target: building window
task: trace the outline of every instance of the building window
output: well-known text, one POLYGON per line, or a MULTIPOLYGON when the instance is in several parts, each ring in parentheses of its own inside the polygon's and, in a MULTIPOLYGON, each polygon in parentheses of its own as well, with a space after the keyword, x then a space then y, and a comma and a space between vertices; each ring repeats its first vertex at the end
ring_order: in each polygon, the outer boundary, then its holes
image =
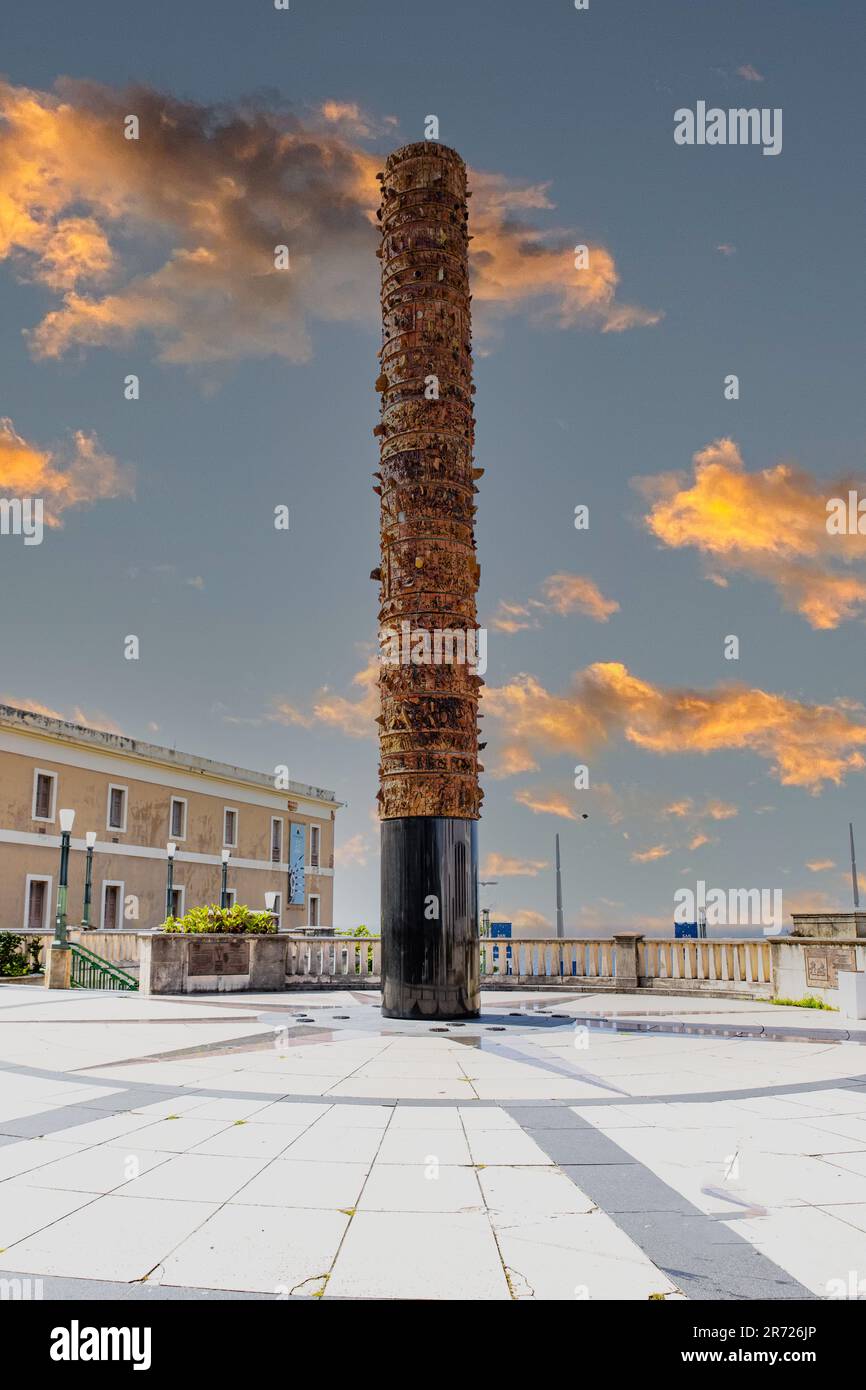
POLYGON ((57 783, 56 774, 36 768, 34 772, 32 819, 49 822, 53 822, 55 818, 55 810, 57 783))
POLYGON ((186 839, 187 803, 185 799, 173 797, 171 801, 170 820, 170 838, 174 841, 180 841, 186 839))
POLYGON ((181 918, 184 914, 185 892, 185 886, 173 886, 172 890, 171 907, 171 915, 176 918, 181 918))
POLYGON ((237 848, 238 816, 237 810, 232 808, 224 808, 224 830, 223 843, 224 847, 237 848))
POLYGON ((107 829, 125 832, 127 827, 127 787, 110 784, 108 791, 107 829))
POLYGON ((276 863, 282 863, 283 825, 283 821, 278 818, 271 818, 271 862, 276 863))
POLYGON ((320 835, 320 830, 318 826, 310 825, 310 864, 311 868, 319 868, 320 835))
POLYGON ((233 908, 236 903, 237 894, 235 889, 226 889, 226 904, 227 908, 233 908))
POLYGON ((308 925, 312 928, 316 928, 320 925, 319 920, 319 908, 320 900, 318 895, 311 895, 309 899, 309 916, 308 925))
POLYGON ((102 887, 102 916, 101 920, 102 930, 111 930, 118 929, 122 923, 123 894, 124 886, 123 882, 109 881, 104 881, 102 887))
POLYGON ((48 931, 49 927, 49 917, 51 898, 51 878, 47 876, 36 876, 28 875, 25 884, 25 898, 24 927, 34 930, 48 931))

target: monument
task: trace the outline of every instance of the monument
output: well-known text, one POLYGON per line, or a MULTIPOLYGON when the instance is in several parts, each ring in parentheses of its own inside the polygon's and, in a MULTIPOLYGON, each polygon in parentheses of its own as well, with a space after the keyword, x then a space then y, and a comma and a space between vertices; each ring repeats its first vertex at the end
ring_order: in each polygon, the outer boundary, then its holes
POLYGON ((474 531, 476 480, 484 470, 473 468, 473 419, 466 168, 457 152, 431 141, 406 146, 389 155, 382 174, 381 233, 383 342, 376 388, 381 394, 379 474, 381 562, 371 575, 380 583, 380 765, 382 986, 384 1015, 401 1018, 462 1019, 479 1013, 479 962, 477 896, 477 824, 482 796, 478 783, 479 639, 476 610, 478 578, 474 531))

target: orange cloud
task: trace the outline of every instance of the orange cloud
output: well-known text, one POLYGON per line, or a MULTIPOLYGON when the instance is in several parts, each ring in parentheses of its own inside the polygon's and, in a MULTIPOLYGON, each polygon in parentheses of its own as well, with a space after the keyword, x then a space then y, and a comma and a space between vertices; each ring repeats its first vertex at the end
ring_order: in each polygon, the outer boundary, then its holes
POLYGON ((536 814, 549 814, 574 821, 578 818, 576 813, 565 796, 558 791, 525 789, 514 793, 514 800, 526 807, 536 814))
POLYGON ((548 605, 552 611, 564 616, 575 611, 583 612, 598 622, 607 622, 612 613, 619 611, 619 603, 603 596, 593 580, 586 577, 565 573, 558 573, 545 580, 542 586, 548 605))
MULTIPOLYGON (((34 356, 56 359, 74 348, 124 344, 140 333, 151 335, 163 362, 204 363, 270 355, 301 363, 311 356, 310 321, 371 321, 376 311, 374 246, 380 158, 358 142, 396 125, 394 116, 378 122, 353 102, 328 99, 305 121, 274 100, 212 106, 178 99, 142 86, 122 90, 63 78, 51 93, 0 83, 0 258, 10 258, 20 276, 52 290, 59 299, 27 336, 34 356), (131 113, 139 119, 139 139, 124 139, 124 118, 131 113), (290 269, 275 269, 275 247, 289 248, 290 269)), ((576 234, 546 233, 512 219, 513 211, 551 208, 545 189, 513 182, 501 174, 474 173, 472 266, 475 300, 489 315, 550 306, 550 320, 562 328, 582 324, 611 332, 657 320, 659 316, 615 301, 619 276, 610 251, 594 245, 589 270, 575 272, 570 250, 576 234)))
POLYGON ((615 301, 620 277, 612 254, 602 246, 588 243, 579 234, 555 228, 543 230, 515 219, 515 212, 550 210, 555 206, 549 198, 549 183, 521 184, 497 173, 472 171, 471 182, 474 196, 472 223, 473 292, 475 304, 493 316, 504 311, 511 312, 525 304, 534 304, 540 318, 564 328, 582 325, 599 327, 604 333, 657 324, 662 314, 615 301), (587 245, 589 265, 582 269, 575 269, 576 244, 587 245))
POLYGON ((81 431, 76 432, 67 446, 58 451, 42 448, 25 440, 17 433, 11 420, 0 418, 0 494, 43 499, 45 526, 62 527, 62 515, 65 511, 107 499, 134 496, 131 470, 118 464, 116 460, 102 451, 95 436, 81 431))
POLYGON ((827 530, 827 500, 832 497, 847 497, 848 489, 857 486, 853 480, 823 481, 784 462, 755 474, 747 474, 738 445, 729 438, 719 438, 695 454, 693 481, 673 473, 635 480, 636 486, 653 505, 644 520, 651 533, 669 548, 695 547, 705 558, 709 578, 724 585, 727 573, 744 573, 773 584, 787 609, 800 613, 815 629, 832 629, 845 619, 860 615, 866 604, 866 580, 839 567, 866 561, 866 535, 830 535, 827 530))
POLYGON ((361 833, 357 833, 334 849, 334 862, 337 867, 345 868, 355 865, 362 867, 366 867, 371 852, 367 836, 361 833))
POLYGON ((835 861, 828 859, 806 861, 806 867, 812 872, 819 872, 834 869, 836 865, 835 861))
POLYGON ((0 703, 15 709, 39 715, 43 717, 71 723, 117 735, 123 735, 124 731, 111 719, 101 712, 87 713, 79 706, 75 706, 70 713, 64 713, 35 700, 28 699, 24 700, 5 695, 0 698, 0 703))
POLYGON ((707 817, 715 821, 730 819, 738 815, 738 808, 734 805, 717 800, 710 800, 701 808, 697 807, 691 798, 683 798, 662 809, 664 815, 682 818, 686 816, 693 820, 707 817))
POLYGON ((668 856, 672 852, 669 848, 663 845, 658 845, 641 852, 633 852, 630 857, 632 861, 640 863, 653 862, 668 856))
MULTIPOLYGON (((540 625, 533 617, 529 605, 516 605, 501 600, 496 613, 490 621, 490 626, 496 630, 512 634, 519 631, 529 629, 540 625)), ((536 603, 536 607, 542 606, 536 603)))
POLYGON ((492 851, 487 856, 482 869, 482 877, 511 877, 522 876, 537 877, 540 872, 550 867, 549 861, 539 861, 506 856, 492 851))
POLYGON ((482 704, 498 726, 498 734, 515 759, 534 757, 541 752, 581 755, 619 735, 638 747, 658 754, 748 751, 769 762, 774 775, 785 785, 803 787, 816 794, 827 781, 840 786, 848 774, 865 768, 866 723, 856 709, 842 700, 832 704, 811 704, 736 683, 705 691, 683 688, 664 688, 638 678, 619 662, 593 664, 575 676, 571 692, 564 696, 552 695, 532 675, 522 674, 503 687, 486 687, 482 704))
POLYGON ((539 614, 551 612, 563 616, 578 611, 598 622, 607 622, 612 613, 619 611, 620 606, 617 601, 606 598, 591 578, 563 572, 545 578, 542 584, 543 600, 531 599, 524 606, 501 601, 489 625, 496 630, 512 633, 540 626, 539 614))
POLYGON ((373 656, 365 667, 353 676, 351 684, 361 690, 361 696, 354 700, 335 694, 327 687, 323 687, 315 698, 310 712, 305 712, 285 701, 276 703, 269 717, 275 722, 307 728, 329 727, 352 738, 373 738, 377 732, 375 720, 379 712, 379 663, 373 656))
POLYGON ((550 919, 538 912, 530 909, 518 909, 513 916, 513 926, 519 934, 533 936, 541 938, 552 935, 552 925, 550 919))

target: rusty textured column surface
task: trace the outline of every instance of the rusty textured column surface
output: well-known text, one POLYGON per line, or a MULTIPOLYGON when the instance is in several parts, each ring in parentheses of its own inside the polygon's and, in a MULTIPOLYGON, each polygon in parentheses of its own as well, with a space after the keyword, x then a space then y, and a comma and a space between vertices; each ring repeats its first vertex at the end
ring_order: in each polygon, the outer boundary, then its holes
POLYGON ((381 421, 374 431, 380 438, 381 564, 372 574, 380 582, 380 789, 378 794, 382 836, 383 1011, 390 1017, 475 1017, 479 1008, 477 901, 477 824, 482 796, 478 783, 478 697, 481 680, 472 661, 459 654, 477 652, 476 593, 479 575, 474 539, 475 480, 483 470, 473 469, 473 397, 468 266, 468 212, 465 165, 455 150, 425 141, 390 154, 382 175, 381 232, 383 343, 380 356, 381 421))

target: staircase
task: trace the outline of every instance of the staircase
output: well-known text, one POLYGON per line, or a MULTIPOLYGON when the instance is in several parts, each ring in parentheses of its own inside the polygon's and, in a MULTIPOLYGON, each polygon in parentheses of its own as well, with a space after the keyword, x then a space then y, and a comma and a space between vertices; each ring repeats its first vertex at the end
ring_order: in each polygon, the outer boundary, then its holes
POLYGON ((79 944, 72 944, 70 948, 72 958, 70 983, 72 988, 126 991, 137 991, 139 987, 137 979, 123 969, 79 944))

